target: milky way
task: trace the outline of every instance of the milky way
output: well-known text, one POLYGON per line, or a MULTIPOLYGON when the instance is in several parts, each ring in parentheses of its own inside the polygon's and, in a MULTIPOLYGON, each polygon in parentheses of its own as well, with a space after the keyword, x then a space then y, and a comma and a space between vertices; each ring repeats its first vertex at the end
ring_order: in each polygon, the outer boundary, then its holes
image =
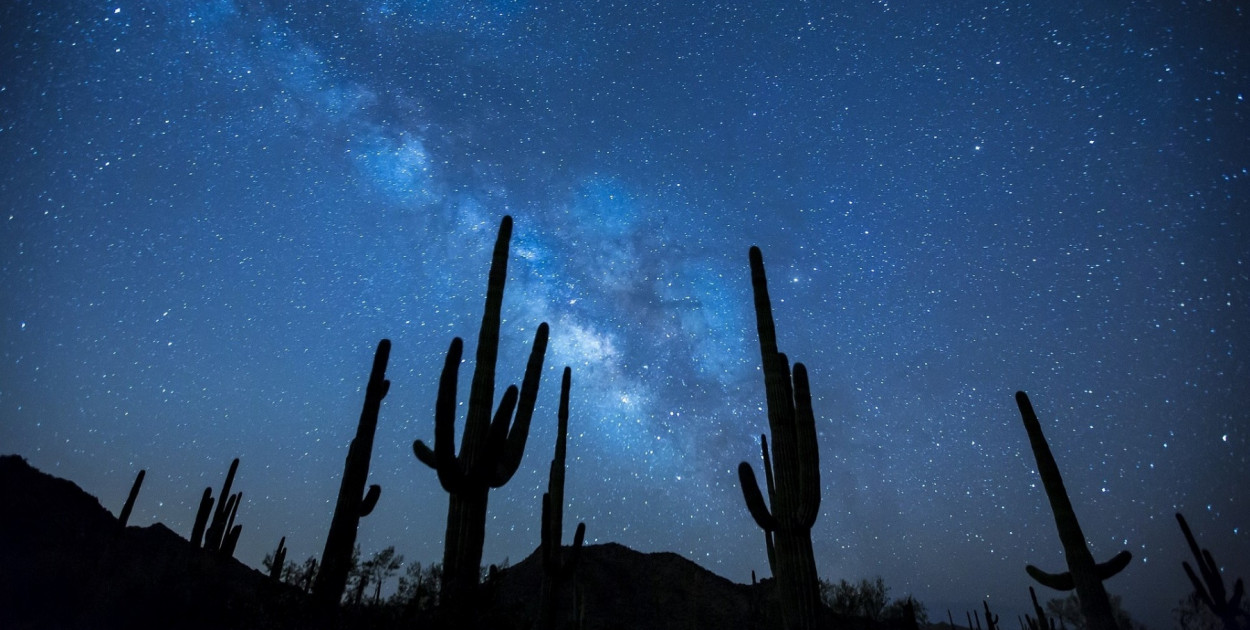
POLYGON ((1060 571, 1063 555, 1011 395, 1030 392, 1098 560, 1128 548, 1135 562, 1108 585, 1140 619, 1161 628, 1188 587, 1179 565, 1187 553, 1172 513, 1182 511, 1231 576, 1250 576, 1246 392, 1250 173, 1250 19, 1236 2, 1144 4, 1074 3, 559 3, 428 1, 281 3, 258 0, 123 2, 13 1, 0 10, 0 200, 0 449, 78 483, 117 511, 138 468, 149 472, 132 521, 189 532, 200 493, 240 457, 240 559, 254 566, 286 535, 293 559, 319 554, 377 340, 395 342, 370 476, 384 494, 359 534, 366 554, 392 544, 411 562, 440 560, 447 497, 409 446, 433 436, 432 403, 443 355, 455 335, 474 346, 496 226, 505 213, 515 217, 498 386, 519 381, 535 327, 549 321, 552 338, 533 431, 520 473, 492 496, 485 561, 521 560, 538 545, 540 500, 553 444, 560 368, 573 367, 566 522, 586 521, 588 540, 677 552, 737 582, 768 570, 760 534, 744 508, 734 469, 743 459, 758 465, 758 437, 767 427, 747 263, 749 245, 764 249, 782 350, 810 368, 821 442, 823 505, 813 536, 820 574, 834 580, 882 575, 894 594, 914 593, 938 617, 988 599, 1010 616, 1027 605, 1026 562, 1060 571))

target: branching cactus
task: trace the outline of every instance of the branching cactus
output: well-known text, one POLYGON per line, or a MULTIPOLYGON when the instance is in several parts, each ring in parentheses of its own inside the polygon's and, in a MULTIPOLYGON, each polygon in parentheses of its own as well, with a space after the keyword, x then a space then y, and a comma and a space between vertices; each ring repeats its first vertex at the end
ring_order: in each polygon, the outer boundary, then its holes
POLYGON ((242 493, 230 494, 233 482, 240 461, 236 457, 231 464, 218 499, 214 501, 211 487, 205 489, 200 502, 190 539, 191 544, 231 558, 240 535, 242 526, 234 523, 239 507, 242 502, 242 493))
POLYGON ((508 248, 512 230, 512 219, 506 215, 501 223, 489 273, 486 302, 479 335, 475 366, 460 452, 456 454, 455 436, 457 380, 464 342, 458 337, 451 342, 440 378, 435 408, 435 435, 433 449, 419 439, 412 445, 417 459, 437 471, 440 484, 450 495, 444 554, 442 602, 453 612, 466 606, 466 599, 477 587, 484 539, 489 489, 505 485, 516 472, 522 458, 536 401, 549 332, 546 322, 538 326, 520 391, 513 385, 506 390, 496 410, 492 412, 503 294, 507 275, 508 248))
POLYGON ((138 494, 145 477, 146 471, 140 469, 133 483, 123 508, 118 517, 121 527, 126 527, 138 494))
POLYGON ((287 550, 285 547, 285 536, 283 536, 280 541, 273 555, 272 562, 269 568, 270 572, 270 578, 276 582, 280 582, 285 564, 287 550))
POLYGON ((190 538, 191 544, 196 547, 202 546, 206 526, 211 515, 214 503, 211 487, 206 487, 203 493, 197 512, 190 538))
POLYGON ((1235 580, 1232 594, 1228 594, 1218 566, 1209 550, 1200 549, 1192 532, 1183 516, 1177 512, 1176 517, 1199 569, 1199 574, 1196 574, 1188 562, 1181 563, 1194 588, 1198 599, 1210 609, 1220 620, 1226 630, 1241 630, 1239 619, 1243 619, 1250 623, 1250 617, 1241 607, 1241 600, 1244 594, 1244 582, 1239 578, 1235 580))
POLYGON ((349 447, 337 502, 323 552, 321 567, 313 587, 313 598, 324 609, 333 608, 340 600, 350 572, 352 552, 356 542, 359 519, 371 513, 379 499, 381 487, 375 484, 365 490, 381 403, 389 391, 390 381, 385 378, 392 343, 384 338, 378 343, 366 389, 365 398, 356 433, 349 447))
POLYGON ((230 466, 220 494, 216 502, 216 507, 212 512, 212 519, 205 533, 206 538, 204 547, 212 550, 220 550, 224 538, 228 530, 228 523, 232 518, 238 498, 230 494, 239 463, 239 459, 235 457, 230 466))
POLYGON ((1027 623, 1028 630, 1055 630, 1055 620, 1048 618, 1043 607, 1039 603, 1034 589, 1030 586, 1029 591, 1036 618, 1031 617, 1027 614, 1023 617, 1027 623))
POLYGON ((554 456, 550 466, 548 490, 543 496, 542 503, 541 549, 543 576, 538 628, 542 629, 558 627, 560 593, 563 585, 574 578, 585 534, 585 523, 578 523, 572 548, 566 551, 562 546, 562 522, 564 498, 571 370, 566 366, 563 373, 558 413, 558 430, 554 456))
POLYGON ((1040 427, 1040 423, 1025 392, 1017 392, 1016 399, 1038 467, 1039 473, 1053 512, 1069 571, 1059 574, 1047 573, 1030 564, 1026 568, 1027 573, 1043 586, 1062 591, 1075 590, 1088 630, 1118 630, 1108 596, 1102 582, 1121 572, 1131 562, 1131 554, 1127 551, 1121 552, 1105 563, 1096 564, 1086 542, 1056 463, 1040 427))
POLYGON ((992 613, 987 601, 983 601, 983 605, 985 613, 984 617, 986 621, 986 630, 998 630, 998 624, 1000 617, 992 613))
POLYGON ((778 586, 784 627, 789 630, 815 628, 819 597, 819 588, 810 532, 818 515, 821 491, 817 437, 806 368, 800 363, 795 363, 792 374, 787 357, 778 351, 762 255, 757 246, 750 249, 750 264, 758 333, 762 358, 772 446, 771 472, 765 446, 766 475, 770 502, 766 504, 751 466, 745 462, 739 464, 739 476, 747 508, 758 525, 772 536, 774 551, 770 560, 778 586))

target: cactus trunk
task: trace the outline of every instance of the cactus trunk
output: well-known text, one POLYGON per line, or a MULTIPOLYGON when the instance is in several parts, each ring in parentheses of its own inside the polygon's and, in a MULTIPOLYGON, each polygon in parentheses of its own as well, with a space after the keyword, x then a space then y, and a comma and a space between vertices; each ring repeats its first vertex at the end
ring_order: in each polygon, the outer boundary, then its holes
POLYGON ((320 568, 313 587, 314 601, 323 609, 330 609, 339 603, 347 581, 360 518, 371 511, 380 493, 380 486, 374 485, 365 493, 374 438, 381 404, 389 389, 390 383, 385 376, 391 345, 390 340, 384 339, 378 343, 367 385, 365 398, 356 434, 349 447, 337 502, 323 552, 320 568))

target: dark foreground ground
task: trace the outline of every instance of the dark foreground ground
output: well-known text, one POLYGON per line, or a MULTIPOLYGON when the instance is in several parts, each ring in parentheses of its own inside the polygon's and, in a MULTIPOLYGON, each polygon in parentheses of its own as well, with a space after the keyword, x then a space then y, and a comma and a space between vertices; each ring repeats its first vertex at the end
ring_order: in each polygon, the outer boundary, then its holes
MULTIPOLYGON (((397 609, 343 610, 336 620, 312 614, 305 594, 293 586, 281 584, 233 559, 210 554, 159 523, 148 527, 125 527, 96 500, 72 482, 37 471, 16 455, 0 457, 0 628, 12 630, 40 628, 424 628, 441 626, 435 616, 397 609)), ((734 584, 673 553, 644 554, 616 544, 586 546, 578 572, 583 604, 579 624, 575 626, 571 604, 566 625, 587 630, 692 629, 752 630, 777 627, 777 612, 770 581, 756 585, 734 584)), ((537 616, 542 573, 537 556, 506 569, 483 586, 475 627, 531 629, 537 616)), ((829 619, 829 628, 875 628, 879 626, 856 621, 829 619)))

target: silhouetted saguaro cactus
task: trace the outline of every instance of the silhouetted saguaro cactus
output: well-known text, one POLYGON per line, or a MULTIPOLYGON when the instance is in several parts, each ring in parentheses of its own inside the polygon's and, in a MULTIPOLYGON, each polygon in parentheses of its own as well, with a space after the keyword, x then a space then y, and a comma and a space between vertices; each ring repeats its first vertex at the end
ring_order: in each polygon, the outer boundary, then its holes
POLYGON ((495 374, 498 352, 502 300, 506 281, 508 250, 512 227, 512 218, 506 215, 501 222, 489 272, 486 302, 480 330, 474 371, 460 452, 457 457, 455 446, 456 396, 458 370, 464 345, 460 338, 453 339, 446 357, 436 400, 434 449, 419 440, 413 442, 414 453, 419 460, 437 471, 440 484, 450 495, 444 554, 442 602, 451 611, 461 610, 467 597, 477 586, 484 540, 489 490, 506 484, 516 471, 521 461, 537 396, 548 336, 547 323, 538 326, 519 394, 514 384, 507 389, 492 417, 495 374))
POLYGON ((1047 617, 1044 609, 1040 604, 1038 600, 1034 589, 1030 586, 1029 591, 1036 618, 1031 617, 1026 614, 1025 619, 1028 625, 1028 630, 1055 630, 1055 620, 1047 617))
POLYGON ((202 546, 204 533, 214 504, 211 487, 206 487, 203 493, 197 512, 190 538, 191 544, 196 547, 202 546))
POLYGON ((751 247, 749 256, 757 324, 765 382, 769 424, 772 437, 772 472, 766 471, 766 476, 774 478, 769 483, 770 504, 766 505, 751 466, 745 462, 739 464, 739 477, 747 507, 757 524, 772 535, 774 547, 772 562, 782 607, 783 624, 788 629, 806 629, 815 627, 819 596, 819 589, 810 531, 819 513, 820 493, 819 451, 806 368, 800 363, 794 364, 793 375, 786 356, 778 351, 762 255, 758 247, 751 247))
POLYGON ((190 539, 191 544, 230 557, 233 553, 241 532, 241 526, 234 523, 237 513, 242 501, 242 491, 231 496, 230 492, 240 459, 236 458, 232 462, 218 499, 214 503, 211 486, 205 489, 200 502, 190 539))
POLYGON ((285 547, 285 535, 280 540, 279 544, 274 553, 270 569, 270 577, 276 582, 281 580, 282 572, 284 567, 287 550, 285 547))
POLYGON ((390 383, 385 377, 391 346, 390 340, 384 339, 378 343, 366 389, 365 398, 355 437, 350 442, 338 498, 325 544, 319 571, 313 587, 313 599, 324 609, 332 608, 339 603, 350 572, 352 551, 355 545, 360 518, 368 515, 374 508, 380 495, 380 486, 374 484, 365 492, 374 440, 381 403, 389 391, 390 383))
POLYGON ((1040 427, 1040 423, 1025 392, 1016 392, 1016 399, 1045 490, 1053 512, 1069 571, 1059 574, 1050 574, 1030 565, 1026 566, 1027 573, 1042 585, 1058 590, 1076 590, 1082 614, 1089 630, 1118 630, 1108 596, 1102 582, 1123 570, 1131 562, 1131 554, 1127 551, 1121 552, 1105 563, 1096 564, 1088 548, 1056 463, 1040 427))
POLYGON ((121 527, 126 527, 145 476, 146 470, 140 470, 136 476, 128 495, 127 499, 118 517, 121 527))
POLYGON ((558 427, 555 453, 550 465, 548 491, 542 497, 542 509, 541 544, 543 576, 538 628, 542 629, 558 627, 560 593, 564 584, 575 577, 585 533, 585 523, 578 523, 572 548, 566 552, 562 546, 562 519, 563 513, 569 407, 569 397, 571 385, 571 368, 564 367, 558 413, 558 427))
POLYGON ((1241 578, 1236 579, 1231 596, 1227 593, 1218 565, 1208 549, 1200 549, 1184 517, 1178 512, 1176 517, 1197 564, 1201 579, 1188 562, 1182 562, 1183 567, 1193 586, 1198 599, 1202 602, 1220 619, 1226 630, 1241 630, 1242 626, 1238 622, 1239 617, 1250 621, 1250 617, 1241 607, 1241 599, 1244 594, 1244 584, 1241 578))
POLYGON ((205 548, 216 551, 220 551, 224 540, 232 527, 238 504, 241 499, 241 494, 237 496, 229 494, 239 465, 239 459, 235 457, 230 466, 220 494, 216 502, 216 507, 213 511, 211 521, 205 533, 205 548))
POLYGON ((987 601, 983 601, 983 605, 985 613, 984 617, 986 621, 986 630, 998 630, 998 624, 1000 617, 992 613, 987 601))

